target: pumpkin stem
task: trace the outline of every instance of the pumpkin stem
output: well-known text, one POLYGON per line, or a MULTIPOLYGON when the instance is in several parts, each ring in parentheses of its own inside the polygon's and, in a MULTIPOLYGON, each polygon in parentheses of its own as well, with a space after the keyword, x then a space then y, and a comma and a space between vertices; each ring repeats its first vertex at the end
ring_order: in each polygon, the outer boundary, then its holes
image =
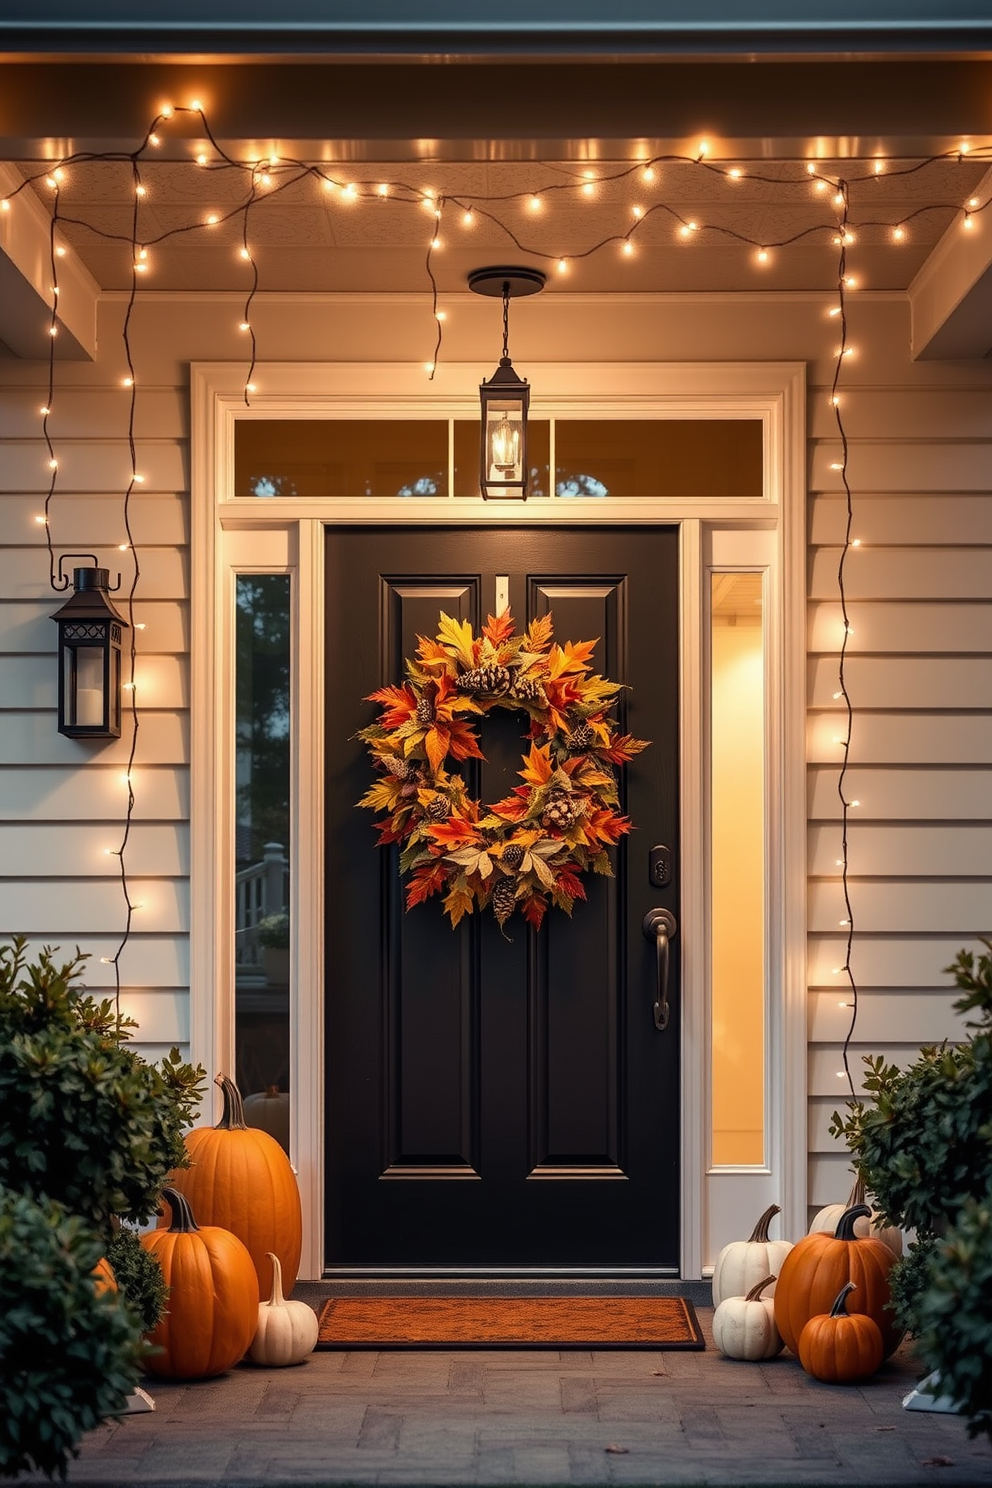
POLYGON ((773 1275, 769 1275, 753 1287, 746 1295, 745 1300, 760 1300, 760 1295, 763 1290, 776 1279, 773 1275))
POLYGON ((214 1081, 221 1087, 223 1094, 223 1111, 222 1116, 215 1129, 222 1130, 247 1130, 242 1097, 236 1085, 224 1073, 218 1073, 214 1081))
POLYGON ((185 1195, 170 1187, 163 1187, 162 1196, 169 1204, 172 1215, 172 1221, 169 1228, 169 1233, 188 1233, 198 1231, 199 1227, 195 1220, 192 1209, 185 1195))
POLYGON ((859 1217, 870 1216, 870 1209, 864 1202, 848 1208, 842 1215, 838 1223, 835 1233, 835 1238, 848 1241, 853 1241, 857 1239, 854 1230, 854 1226, 859 1217))
POLYGON ((272 1290, 268 1305, 273 1306, 280 1306, 286 1304, 282 1288, 282 1274, 281 1263, 277 1255, 271 1252, 267 1252, 267 1257, 271 1260, 273 1268, 273 1281, 272 1290))
POLYGON ((855 1284, 849 1281, 840 1291, 834 1301, 829 1315, 833 1318, 849 1316, 846 1305, 846 1298, 850 1292, 857 1289, 855 1284))
POLYGON ((866 1186, 863 1172, 857 1169, 855 1181, 847 1201, 845 1208, 849 1208, 859 1205, 864 1204, 866 1200, 866 1186))
POLYGON ((769 1239, 769 1225, 773 1217, 781 1212, 778 1204, 772 1204, 759 1218, 753 1230, 748 1243, 756 1242, 765 1244, 769 1239))

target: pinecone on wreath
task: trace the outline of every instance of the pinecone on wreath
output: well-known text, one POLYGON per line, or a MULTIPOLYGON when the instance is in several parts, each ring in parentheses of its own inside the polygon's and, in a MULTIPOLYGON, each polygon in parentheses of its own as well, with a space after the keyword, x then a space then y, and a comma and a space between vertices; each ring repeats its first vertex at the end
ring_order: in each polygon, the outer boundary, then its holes
POLYGON ((430 725, 435 720, 435 713, 433 701, 427 697, 421 697, 417 702, 415 710, 415 720, 418 725, 425 727, 430 725))
POLYGON ((459 690, 471 694, 478 694, 494 696, 502 696, 510 690, 512 680, 510 672, 506 667, 498 664, 487 664, 464 672, 458 681, 459 690))
POLYGON ((521 866, 525 853, 524 847, 518 843, 510 843, 505 846, 501 855, 501 861, 504 867, 516 871, 521 866))
POLYGON ((512 915, 516 902, 515 883, 512 877, 507 876, 501 878, 494 887, 492 891, 491 902, 495 916, 501 927, 512 915))
POLYGON ((547 799, 541 819, 541 826, 547 829, 557 829, 565 832, 572 826, 578 813, 568 794, 563 792, 554 794, 547 799))
POLYGON ((582 722, 569 734, 566 741, 569 750, 574 753, 582 753, 589 749, 594 739, 593 731, 587 722, 582 722))
POLYGON ((430 800, 425 809, 425 815, 428 821, 436 824, 446 821, 450 813, 450 803, 444 796, 436 795, 430 800))
POLYGON ((528 702, 542 705, 548 702, 542 684, 538 678, 524 677, 517 677, 512 686, 512 692, 513 696, 523 702, 528 702))
POLYGON ((408 761, 399 756, 389 756, 384 759, 384 764, 388 773, 400 781, 407 781, 416 775, 416 767, 408 761))

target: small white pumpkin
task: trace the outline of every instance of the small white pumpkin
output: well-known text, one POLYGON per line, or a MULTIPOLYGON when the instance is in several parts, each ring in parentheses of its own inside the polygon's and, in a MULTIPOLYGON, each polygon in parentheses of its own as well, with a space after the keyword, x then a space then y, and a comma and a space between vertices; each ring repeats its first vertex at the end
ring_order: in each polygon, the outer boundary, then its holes
MULTIPOLYGON (((833 1204, 821 1208, 814 1217, 808 1233, 828 1232, 834 1234, 840 1219, 847 1209, 868 1203, 864 1177, 859 1172, 846 1204, 833 1204)), ((903 1237, 901 1229, 894 1226, 877 1226, 876 1221, 880 1212, 871 1205, 871 1216, 861 1216, 854 1224, 854 1233, 857 1238, 869 1237, 881 1240, 893 1253, 899 1259, 903 1252, 903 1237)))
MULTIPOLYGON (((792 1247, 792 1243, 785 1240, 770 1240, 768 1232, 770 1220, 781 1211, 779 1205, 771 1205, 760 1217, 747 1241, 735 1241, 723 1247, 717 1258, 712 1282, 713 1302, 716 1307, 727 1298, 744 1296, 761 1279, 770 1276, 776 1279, 784 1259, 792 1247)), ((768 1296, 774 1296, 774 1280, 768 1296)))
POLYGON ((713 1334, 715 1347, 728 1358, 753 1361, 772 1358, 783 1349, 783 1341, 775 1323, 773 1298, 761 1296, 765 1289, 774 1282, 775 1278, 768 1276, 758 1283, 744 1296, 729 1297, 722 1301, 716 1309, 713 1320, 713 1334))
POLYGON ((318 1322, 316 1314, 306 1303, 285 1299, 282 1290, 282 1273, 280 1261, 274 1253, 267 1253, 273 1265, 273 1284, 270 1298, 258 1306, 258 1328, 247 1354, 253 1363, 266 1367, 280 1367, 301 1363, 312 1351, 318 1338, 318 1322))

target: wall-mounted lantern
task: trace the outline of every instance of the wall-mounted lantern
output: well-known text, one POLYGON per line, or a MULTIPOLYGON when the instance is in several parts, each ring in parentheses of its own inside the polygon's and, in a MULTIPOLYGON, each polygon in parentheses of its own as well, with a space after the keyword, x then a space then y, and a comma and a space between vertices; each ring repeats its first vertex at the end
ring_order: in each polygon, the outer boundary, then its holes
MULTIPOLYGON (((121 736, 122 634, 129 626, 110 600, 109 570, 97 566, 94 554, 73 554, 65 556, 92 558, 94 567, 73 569, 73 594, 52 617, 58 625, 59 671, 58 731, 68 737, 97 739, 121 736)), ((59 561, 59 575, 67 588, 69 582, 59 561)))
POLYGON ((530 390, 529 384, 517 376, 508 353, 508 309, 510 299, 538 293, 544 288, 546 277, 542 271, 528 267, 497 267, 475 270, 468 278, 469 288, 478 294, 503 298, 503 343, 500 363, 492 377, 481 384, 480 488, 484 499, 526 499, 528 475, 527 425, 530 390))

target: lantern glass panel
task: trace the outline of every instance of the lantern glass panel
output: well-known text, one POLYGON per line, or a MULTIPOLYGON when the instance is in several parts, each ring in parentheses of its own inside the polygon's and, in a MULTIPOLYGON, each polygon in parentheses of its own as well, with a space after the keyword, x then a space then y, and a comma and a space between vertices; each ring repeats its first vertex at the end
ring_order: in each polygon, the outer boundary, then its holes
POLYGON ((104 710, 104 650, 102 646, 84 646, 68 646, 64 673, 66 690, 64 710, 66 721, 77 728, 101 728, 105 725, 104 710))
POLYGON ((486 399, 486 425, 485 429, 486 475, 488 482, 520 484, 524 478, 524 404, 521 398, 486 399))
POLYGON ((111 720, 111 725, 115 732, 120 735, 122 716, 122 660, 121 651, 116 645, 112 645, 109 658, 110 666, 110 687, 109 692, 111 720))

